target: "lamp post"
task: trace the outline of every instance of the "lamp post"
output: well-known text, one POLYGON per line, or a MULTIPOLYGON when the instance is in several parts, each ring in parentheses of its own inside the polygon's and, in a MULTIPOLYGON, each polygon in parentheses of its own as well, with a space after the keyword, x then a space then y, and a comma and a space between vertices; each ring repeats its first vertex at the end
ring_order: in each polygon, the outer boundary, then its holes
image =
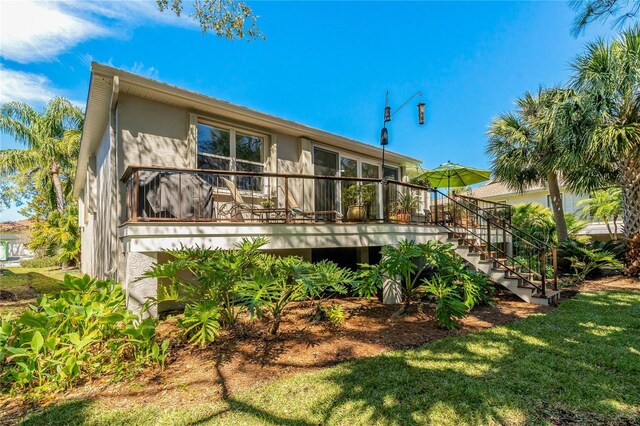
MULTIPOLYGON (((398 108, 395 111, 391 112, 391 108, 389 105, 388 90, 386 94, 383 122, 383 128, 381 129, 380 144, 382 147, 382 177, 384 182, 385 151, 385 148, 389 143, 388 129, 386 127, 387 123, 390 122, 392 117, 418 95, 422 99, 422 92, 418 91, 412 95, 398 108)), ((418 121, 419 125, 423 125, 425 120, 425 103, 421 100, 417 105, 418 111, 418 121)))

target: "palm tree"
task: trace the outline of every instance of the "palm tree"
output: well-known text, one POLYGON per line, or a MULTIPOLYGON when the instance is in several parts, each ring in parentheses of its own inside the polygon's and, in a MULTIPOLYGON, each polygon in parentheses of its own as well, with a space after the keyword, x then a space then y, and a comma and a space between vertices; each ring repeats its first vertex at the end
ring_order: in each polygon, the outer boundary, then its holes
POLYGON ((601 40, 589 43, 586 48, 586 52, 575 59, 572 64, 573 72, 572 85, 583 93, 584 101, 593 111, 597 118, 581 148, 585 152, 595 155, 618 169, 622 196, 624 232, 627 238, 640 233, 640 28, 638 26, 624 32, 616 39, 608 44, 601 40))
POLYGON ((518 107, 515 113, 502 114, 493 120, 488 131, 489 137, 487 152, 492 158, 492 170, 496 179, 521 192, 529 186, 544 183, 549 191, 559 241, 569 238, 564 214, 558 176, 562 171, 563 163, 560 162, 560 147, 552 126, 548 126, 543 118, 548 117, 547 111, 552 110, 555 104, 566 98, 566 93, 561 89, 540 89, 536 96, 528 92, 515 102, 518 107))
POLYGON ((622 194, 620 188, 610 188, 606 190, 595 191, 590 198, 581 200, 576 204, 580 209, 582 217, 586 219, 591 218, 597 220, 603 221, 606 225, 610 238, 616 240, 618 231, 617 226, 617 220, 622 213, 622 194), (610 222, 613 222, 613 231, 611 228, 610 222))
POLYGON ((82 130, 83 112, 64 98, 56 97, 50 101, 41 114, 26 103, 16 102, 5 103, 0 110, 0 131, 12 137, 18 142, 25 145, 27 149, 8 149, 0 150, 0 177, 21 173, 27 174, 33 178, 36 185, 53 210, 63 211, 71 189, 79 147, 80 135, 82 130))

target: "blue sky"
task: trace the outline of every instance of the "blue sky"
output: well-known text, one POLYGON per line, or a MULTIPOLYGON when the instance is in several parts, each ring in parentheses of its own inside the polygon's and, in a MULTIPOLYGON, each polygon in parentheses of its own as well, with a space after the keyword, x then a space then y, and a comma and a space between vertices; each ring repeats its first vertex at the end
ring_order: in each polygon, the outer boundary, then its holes
MULTIPOLYGON (((83 106, 87 94, 90 62, 95 60, 242 105, 376 145, 378 139, 386 89, 394 108, 419 89, 425 94, 427 122, 418 127, 414 102, 396 115, 390 126, 390 149, 422 159, 427 169, 449 160, 478 167, 489 167, 484 151, 486 130, 493 116, 512 108, 514 99, 525 91, 565 82, 570 74, 568 62, 597 36, 610 37, 609 26, 593 25, 584 36, 575 38, 568 32, 574 14, 565 2, 251 2, 267 41, 230 41, 203 34, 190 20, 155 11, 154 2, 103 2, 79 3, 71 0, 47 3, 24 0, 0 2, 1 40, 0 101, 21 100, 40 107, 51 95, 63 95, 83 106)), ((0 141, 2 148, 15 147, 14 142, 2 134, 0 141)), ((18 214, 12 209, 2 213, 2 220, 14 220, 18 214)))

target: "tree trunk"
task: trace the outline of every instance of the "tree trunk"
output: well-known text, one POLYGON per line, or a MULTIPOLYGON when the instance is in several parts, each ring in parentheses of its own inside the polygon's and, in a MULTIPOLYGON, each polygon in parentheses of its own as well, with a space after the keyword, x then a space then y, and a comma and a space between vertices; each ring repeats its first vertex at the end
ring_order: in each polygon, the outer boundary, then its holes
POLYGON ((551 205, 556 225, 556 230, 558 241, 563 241, 569 238, 562 202, 561 192, 560 191, 557 174, 554 171, 547 174, 547 183, 551 200, 551 205))
POLYGON ((626 263, 626 273, 632 276, 640 276, 640 157, 636 156, 628 159, 621 163, 621 173, 623 205, 623 220, 624 234, 627 239, 628 249, 626 263))
POLYGON ((640 232, 640 158, 631 158, 621 163, 621 170, 623 205, 623 215, 624 233, 625 237, 630 238, 640 232))
POLYGON ((50 172, 54 186, 55 191, 56 195, 56 202, 58 211, 62 212, 64 209, 64 198, 63 193, 62 186, 59 174, 60 168, 57 161, 53 160, 50 172))

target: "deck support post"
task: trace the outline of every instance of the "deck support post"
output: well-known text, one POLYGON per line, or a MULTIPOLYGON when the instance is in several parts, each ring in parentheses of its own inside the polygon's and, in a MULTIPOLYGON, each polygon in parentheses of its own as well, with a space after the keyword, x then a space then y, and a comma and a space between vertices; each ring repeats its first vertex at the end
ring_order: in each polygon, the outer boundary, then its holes
POLYGON ((400 304, 404 302, 403 297, 402 290, 399 284, 395 281, 385 279, 383 282, 382 291, 383 295, 382 300, 383 304, 390 305, 400 304))
POLYGON ((157 298, 157 279, 153 278, 145 278, 138 280, 144 272, 148 271, 157 261, 157 253, 128 252, 126 255, 126 277, 125 284, 127 308, 136 314, 145 317, 150 316, 157 317, 157 305, 153 305, 148 312, 142 312, 143 305, 151 298, 157 298))

